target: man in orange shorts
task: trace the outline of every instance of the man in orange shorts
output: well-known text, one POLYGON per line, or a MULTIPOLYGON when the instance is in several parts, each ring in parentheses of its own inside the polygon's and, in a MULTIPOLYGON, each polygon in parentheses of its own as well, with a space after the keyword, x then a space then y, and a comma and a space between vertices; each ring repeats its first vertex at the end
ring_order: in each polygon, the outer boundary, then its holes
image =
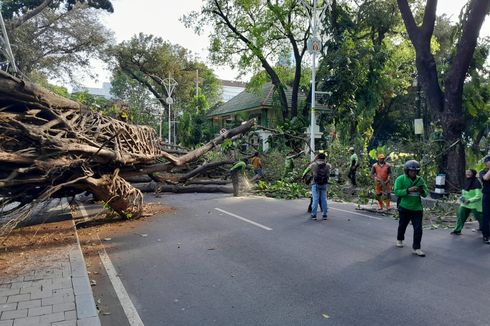
POLYGON ((383 205, 382 196, 385 195, 385 200, 386 208, 389 209, 390 207, 391 180, 391 166, 385 162, 385 158, 384 154, 378 154, 378 162, 373 165, 371 174, 374 179, 375 183, 375 188, 376 198, 378 202, 378 209, 383 209, 383 205))

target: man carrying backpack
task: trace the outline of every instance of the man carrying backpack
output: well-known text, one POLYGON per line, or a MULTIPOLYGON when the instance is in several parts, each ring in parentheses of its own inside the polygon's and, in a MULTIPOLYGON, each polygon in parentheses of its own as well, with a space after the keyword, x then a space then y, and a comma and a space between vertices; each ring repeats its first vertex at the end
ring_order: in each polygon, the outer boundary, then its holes
POLYGON ((328 209, 327 204, 327 188, 328 180, 330 173, 331 165, 325 162, 326 156, 324 153, 320 153, 317 157, 317 159, 308 166, 303 173, 303 177, 310 172, 312 173, 313 177, 310 184, 313 200, 312 206, 311 217, 313 220, 317 220, 316 214, 319 202, 321 202, 322 214, 323 219, 326 220, 327 218, 327 213, 328 209))

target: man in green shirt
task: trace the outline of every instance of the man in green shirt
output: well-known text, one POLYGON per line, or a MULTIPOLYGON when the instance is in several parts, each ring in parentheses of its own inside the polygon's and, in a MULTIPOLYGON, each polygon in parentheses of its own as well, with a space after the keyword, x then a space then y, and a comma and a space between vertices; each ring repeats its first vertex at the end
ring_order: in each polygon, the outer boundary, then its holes
POLYGON ((233 188, 233 196, 239 196, 240 184, 242 180, 241 179, 245 178, 245 177, 244 173, 247 166, 247 159, 246 159, 238 161, 236 164, 234 164, 230 170, 233 188))
POLYGON ((350 167, 348 175, 348 177, 351 181, 352 185, 355 187, 357 186, 356 175, 357 169, 359 166, 359 162, 357 154, 354 151, 354 147, 350 147, 349 150, 350 155, 351 153, 350 160, 350 167))
POLYGON ((399 247, 403 247, 403 242, 406 229, 411 220, 414 229, 413 244, 413 254, 422 257, 426 255, 421 249, 423 213, 423 209, 421 197, 426 197, 429 193, 428 188, 424 180, 418 175, 420 168, 418 161, 410 160, 405 163, 405 174, 398 177, 395 182, 394 189, 395 195, 401 199, 398 205, 399 213, 399 222, 396 246, 399 247))

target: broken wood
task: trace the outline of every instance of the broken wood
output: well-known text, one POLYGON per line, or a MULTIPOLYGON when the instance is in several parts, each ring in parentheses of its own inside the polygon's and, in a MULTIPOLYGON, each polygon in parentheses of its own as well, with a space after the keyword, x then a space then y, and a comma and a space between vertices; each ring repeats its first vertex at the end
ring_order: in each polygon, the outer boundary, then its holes
MULTIPOLYGON (((170 174, 175 167, 189 168, 185 165, 194 161, 226 140, 249 131, 255 123, 253 119, 217 137, 201 147, 189 152, 181 148, 164 144, 158 137, 154 129, 146 126, 137 126, 105 116, 69 99, 64 98, 29 82, 0 71, 0 162, 3 166, 0 170, 0 224, 4 224, 12 219, 17 219, 19 211, 28 212, 35 206, 50 198, 71 196, 86 191, 91 192, 121 215, 137 217, 142 213, 142 196, 140 192, 123 179, 156 172, 170 174), (160 163, 162 158, 167 159, 168 163, 160 163), (181 156, 175 156, 179 153, 186 153, 181 156), (164 151, 165 145, 170 150, 164 151)), ((209 170, 212 164, 197 171, 182 171, 176 181, 182 177, 187 180, 209 170)), ((24 217, 29 214, 19 214, 24 217)))

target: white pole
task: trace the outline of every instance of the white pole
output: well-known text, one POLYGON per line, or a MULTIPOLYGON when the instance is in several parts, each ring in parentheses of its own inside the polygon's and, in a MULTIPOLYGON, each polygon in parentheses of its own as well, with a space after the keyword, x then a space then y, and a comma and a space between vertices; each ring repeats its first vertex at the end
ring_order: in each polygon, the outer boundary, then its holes
POLYGON ((168 117, 168 143, 171 144, 171 106, 172 105, 168 104, 168 108, 169 112, 168 117))
POLYGON ((312 57, 312 84, 311 107, 310 130, 310 142, 311 152, 310 157, 311 161, 313 161, 315 157, 315 133, 314 126, 316 126, 315 106, 316 100, 315 94, 316 90, 315 91, 316 67, 316 63, 315 65, 316 57, 316 52, 313 52, 312 57))
MULTIPOLYGON (((315 136, 314 127, 316 124, 315 108, 316 102, 316 91, 315 87, 316 81, 316 51, 314 50, 312 54, 312 83, 311 106, 310 129, 310 158, 312 162, 315 157, 315 136)), ((313 38, 315 39, 317 35, 317 0, 313 0, 312 16, 313 16, 311 20, 312 24, 312 28, 313 38)))
POLYGON ((159 116, 159 136, 161 140, 163 140, 162 137, 162 129, 163 117, 164 111, 162 108, 161 113, 159 116))

